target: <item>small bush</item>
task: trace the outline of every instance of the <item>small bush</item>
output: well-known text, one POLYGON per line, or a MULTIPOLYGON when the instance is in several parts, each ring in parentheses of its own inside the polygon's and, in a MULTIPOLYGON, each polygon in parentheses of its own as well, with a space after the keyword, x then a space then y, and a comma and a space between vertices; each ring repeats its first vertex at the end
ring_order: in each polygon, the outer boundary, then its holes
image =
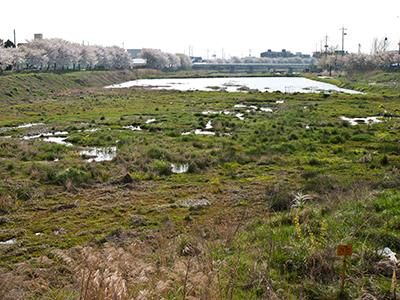
POLYGON ((147 151, 147 155, 152 159, 156 159, 158 160, 165 159, 169 158, 169 154, 164 150, 156 147, 152 147, 147 151))
POLYGON ((278 182, 272 186, 268 186, 265 193, 266 200, 268 204, 270 209, 273 211, 281 211, 289 209, 292 201, 292 192, 286 182, 278 182))
POLYGON ((161 176, 166 176, 171 174, 171 168, 170 163, 167 162, 162 160, 154 160, 150 165, 150 171, 154 173, 161 176))
POLYGON ((78 186, 83 185, 81 184, 87 183, 90 178, 90 175, 86 172, 82 170, 74 168, 68 168, 57 174, 55 180, 58 184, 64 185, 68 182, 70 182, 75 185, 78 186))
POLYGON ((384 155, 380 161, 380 162, 382 166, 386 166, 389 165, 389 159, 387 155, 384 155))
POLYGON ((309 165, 314 166, 319 166, 323 164, 323 162, 318 159, 313 157, 313 159, 312 157, 309 161, 309 165))

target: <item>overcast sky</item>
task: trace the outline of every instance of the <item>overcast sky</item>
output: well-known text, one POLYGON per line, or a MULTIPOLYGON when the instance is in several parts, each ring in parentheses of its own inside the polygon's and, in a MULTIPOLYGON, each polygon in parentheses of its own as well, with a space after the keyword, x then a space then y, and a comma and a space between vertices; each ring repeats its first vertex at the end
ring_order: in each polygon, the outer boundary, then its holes
POLYGON ((320 46, 320 42, 327 33, 329 37, 328 44, 341 46, 341 33, 339 29, 343 24, 349 30, 344 43, 346 50, 357 52, 359 42, 363 52, 370 52, 373 37, 388 37, 393 49, 397 49, 400 38, 400 0, 337 0, 333 1, 313 0, 282 0, 278 1, 264 0, 129 0, 0 0, 0 38, 12 40, 12 30, 16 29, 18 43, 33 38, 33 33, 43 33, 45 37, 57 37, 77 42, 85 41, 91 44, 124 46, 128 48, 155 48, 173 52, 188 52, 191 45, 194 55, 204 56, 215 54, 220 57, 224 48, 225 56, 247 56, 251 50, 251 55, 258 56, 260 52, 269 49, 278 50, 285 49, 310 53, 320 46))

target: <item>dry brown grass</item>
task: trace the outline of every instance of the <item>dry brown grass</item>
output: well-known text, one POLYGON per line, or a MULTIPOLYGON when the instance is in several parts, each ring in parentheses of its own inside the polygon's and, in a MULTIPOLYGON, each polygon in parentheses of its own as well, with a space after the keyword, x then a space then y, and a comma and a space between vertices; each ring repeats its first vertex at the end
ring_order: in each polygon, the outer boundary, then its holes
POLYGON ((76 287, 79 287, 79 299, 85 300, 98 299, 115 299, 119 300, 132 299, 157 299, 170 296, 181 299, 232 299, 237 282, 237 274, 234 267, 229 273, 228 286, 226 284, 225 272, 221 271, 228 266, 222 261, 214 261, 211 256, 214 240, 220 242, 229 247, 239 229, 238 223, 234 221, 219 221, 196 229, 189 239, 183 235, 172 237, 173 229, 164 231, 160 234, 150 235, 148 240, 142 241, 136 238, 120 245, 113 243, 106 243, 102 248, 92 247, 80 247, 64 251, 57 250, 53 253, 66 265, 73 275, 76 287), (213 243, 207 240, 212 237, 213 243))
POLYGON ((126 281, 122 275, 125 267, 124 263, 130 262, 130 257, 127 257, 126 252, 114 247, 108 247, 101 251, 97 251, 91 247, 85 247, 74 250, 78 253, 78 259, 59 250, 53 252, 67 265, 74 275, 80 287, 80 294, 79 299, 82 300, 96 299, 109 300, 109 299, 122 300, 128 299, 126 281))

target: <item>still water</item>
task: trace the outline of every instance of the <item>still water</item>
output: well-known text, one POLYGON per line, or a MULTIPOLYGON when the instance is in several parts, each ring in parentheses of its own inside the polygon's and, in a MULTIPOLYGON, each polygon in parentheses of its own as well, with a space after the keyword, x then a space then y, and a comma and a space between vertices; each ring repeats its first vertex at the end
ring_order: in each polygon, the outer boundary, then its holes
POLYGON ((257 90, 263 92, 274 92, 279 91, 283 93, 293 93, 297 92, 304 93, 333 92, 340 92, 354 94, 361 93, 357 91, 341 88, 334 85, 305 78, 299 77, 232 77, 230 78, 193 78, 145 79, 135 80, 109 86, 105 88, 125 88, 136 87, 154 89, 163 89, 185 91, 195 90, 206 91, 220 91, 222 90, 230 92, 257 90))

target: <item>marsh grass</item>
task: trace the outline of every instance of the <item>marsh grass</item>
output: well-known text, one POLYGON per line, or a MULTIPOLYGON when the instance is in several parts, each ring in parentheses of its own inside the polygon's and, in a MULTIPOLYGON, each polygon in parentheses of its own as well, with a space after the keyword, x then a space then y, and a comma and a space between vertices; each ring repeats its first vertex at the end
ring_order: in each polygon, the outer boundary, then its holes
MULTIPOLYGON (((16 245, 0 245, 1 286, 0 297, 14 299, 151 299, 163 297, 167 299, 333 299, 337 296, 340 262, 335 255, 335 246, 344 243, 353 243, 354 254, 349 261, 348 297, 355 299, 366 291, 384 299, 389 298, 391 278, 377 271, 376 264, 382 259, 376 255, 376 250, 386 246, 399 253, 398 220, 400 165, 398 141, 399 118, 384 118, 380 124, 352 126, 339 120, 341 116, 355 117, 398 113, 398 95, 383 96, 378 93, 359 95, 341 95, 259 93, 189 92, 132 90, 74 89, 81 81, 70 84, 69 77, 63 89, 55 92, 60 81, 49 91, 53 76, 47 73, 39 78, 27 76, 32 94, 30 102, 24 100, 18 77, 6 77, 7 86, 15 84, 18 96, 6 96, 7 105, 0 106, 1 126, 13 126, 29 122, 43 122, 46 130, 67 130, 72 147, 46 143, 40 140, 20 140, 23 135, 37 133, 33 127, 5 132, 12 138, 0 138, 0 241, 16 238, 16 245), (230 115, 203 116, 205 110, 231 110, 238 103, 274 108, 272 114, 246 113, 244 122, 230 115), (89 163, 77 151, 82 147, 106 147, 117 146, 117 156, 111 162, 89 163), (216 136, 180 135, 196 128, 203 128, 211 119, 216 136), (210 205, 201 209, 183 207, 179 204, 190 199, 207 199, 210 205), (171 174, 171 163, 190 165, 186 174, 171 174), (141 132, 123 129, 128 125, 141 126, 141 132), (120 180, 128 174, 132 180, 125 183, 120 180), (144 124, 149 118, 156 118, 156 123, 144 124), (133 216, 141 216, 145 222, 132 220, 133 216), (40 88, 36 80, 49 81, 40 88), (37 262, 38 257, 49 263, 37 262), (275 102, 284 98, 283 105, 275 102)), ((108 74, 111 78, 87 78, 93 86, 120 77, 108 74)), ((0 78, 0 98, 5 88, 4 78, 0 78)))

